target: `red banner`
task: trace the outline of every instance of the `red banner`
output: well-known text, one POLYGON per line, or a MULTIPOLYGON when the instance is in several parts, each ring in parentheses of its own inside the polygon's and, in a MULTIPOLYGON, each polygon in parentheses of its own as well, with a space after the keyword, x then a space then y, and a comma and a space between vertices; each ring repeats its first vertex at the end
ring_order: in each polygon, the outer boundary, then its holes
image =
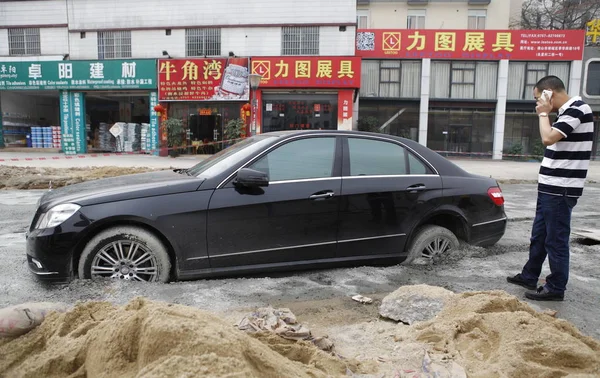
POLYGON ((359 88, 361 76, 361 59, 357 57, 309 57, 301 56, 299 57, 260 57, 252 58, 252 73, 260 74, 262 78, 260 88, 285 87, 318 88, 359 88))
POLYGON ((248 68, 249 58, 213 58, 197 59, 191 58, 189 59, 162 59, 158 60, 159 80, 158 85, 159 101, 249 101, 248 68))
POLYGON ((350 90, 340 90, 338 93, 338 130, 352 130, 353 106, 353 97, 354 91, 350 90))
POLYGON ((585 30, 553 30, 549 31, 531 30, 417 30, 405 29, 399 30, 363 29, 357 31, 356 46, 356 55, 363 58, 416 59, 430 58, 435 59, 496 60, 506 59, 513 60, 561 60, 565 61, 582 60, 585 37, 585 30))

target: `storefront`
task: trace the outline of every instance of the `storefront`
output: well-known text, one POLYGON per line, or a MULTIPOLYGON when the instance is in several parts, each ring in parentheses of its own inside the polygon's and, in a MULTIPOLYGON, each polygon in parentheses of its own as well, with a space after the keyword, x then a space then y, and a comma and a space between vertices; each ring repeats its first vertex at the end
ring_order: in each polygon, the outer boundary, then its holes
POLYGON ((583 30, 553 31, 499 30, 358 30, 356 55, 363 57, 360 99, 359 123, 365 117, 375 117, 378 125, 389 124, 384 132, 410 138, 446 155, 467 155, 500 158, 509 151, 524 153, 540 152, 535 138, 539 133, 536 123, 530 121, 535 118, 535 104, 532 97, 532 88, 539 79, 547 75, 557 75, 568 85, 575 72, 570 70, 570 61, 582 60, 583 30))
POLYGON ((181 120, 183 141, 178 147, 167 141, 167 132, 163 133, 162 143, 167 143, 174 149, 179 149, 178 153, 211 153, 223 147, 218 142, 248 133, 249 118, 247 112, 249 105, 248 58, 229 57, 231 58, 185 59, 169 59, 159 60, 158 100, 166 110, 168 119, 181 120))
POLYGON ((0 63, 0 103, 3 115, 0 129, 4 134, 2 140, 6 147, 50 148, 72 154, 98 151, 153 152, 158 148, 158 119, 151 109, 157 103, 156 60, 106 60, 102 61, 56 61, 0 63), (121 127, 110 130, 117 122, 121 127))
POLYGON ((252 58, 252 73, 263 76, 256 94, 258 102, 257 133, 262 133, 286 130, 353 130, 354 106, 360 84, 360 58, 339 56, 333 57, 287 57, 260 57, 252 58))

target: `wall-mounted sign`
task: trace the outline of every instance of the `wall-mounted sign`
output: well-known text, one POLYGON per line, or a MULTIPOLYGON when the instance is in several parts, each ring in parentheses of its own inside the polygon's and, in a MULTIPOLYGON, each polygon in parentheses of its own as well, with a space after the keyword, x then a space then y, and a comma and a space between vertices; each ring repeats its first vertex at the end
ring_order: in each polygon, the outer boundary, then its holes
POLYGON ((252 59, 252 73, 260 74, 262 78, 260 88, 286 87, 317 88, 359 88, 361 75, 361 59, 357 57, 308 57, 304 56, 290 57, 258 57, 252 59))
POLYGON ((52 61, 30 62, 0 62, 0 90, 94 90, 117 89, 156 89, 156 60, 101 60, 99 61, 52 61))
POLYGON ((394 30, 372 29, 362 29, 357 31, 356 44, 356 55, 363 58, 394 59, 421 59, 425 58, 438 59, 499 60, 503 59, 516 60, 560 60, 565 61, 582 60, 585 30, 414 30, 408 29, 394 30))
POLYGON ((596 19, 589 21, 586 25, 586 45, 596 45, 600 44, 600 19, 596 19))
POLYGON ((158 62, 159 81, 158 85, 160 101, 249 101, 248 66, 249 58, 241 58, 195 59, 165 59, 158 62))

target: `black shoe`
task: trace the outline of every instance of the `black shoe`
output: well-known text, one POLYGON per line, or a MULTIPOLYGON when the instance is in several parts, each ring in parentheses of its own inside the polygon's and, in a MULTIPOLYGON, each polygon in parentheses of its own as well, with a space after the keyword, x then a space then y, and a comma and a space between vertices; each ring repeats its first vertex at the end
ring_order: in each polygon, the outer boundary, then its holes
POLYGON ((538 288, 535 292, 529 292, 525 293, 526 298, 533 300, 544 301, 564 301, 564 293, 555 293, 548 291, 544 286, 538 288))
POLYGON ((537 286, 536 287, 536 283, 529 283, 522 278, 521 274, 518 274, 512 277, 507 277, 507 282, 521 286, 526 288, 530 290, 536 290, 537 286))

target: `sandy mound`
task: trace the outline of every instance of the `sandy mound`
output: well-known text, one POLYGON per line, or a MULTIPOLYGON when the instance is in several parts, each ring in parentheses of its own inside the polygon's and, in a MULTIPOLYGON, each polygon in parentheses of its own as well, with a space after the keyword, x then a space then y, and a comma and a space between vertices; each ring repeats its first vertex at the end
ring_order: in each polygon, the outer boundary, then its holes
POLYGON ((0 376, 23 377, 111 377, 115 376, 164 377, 193 377, 200 376, 223 377, 307 377, 344 376, 347 368, 355 371, 356 366, 351 366, 305 342, 289 342, 278 337, 261 335, 254 338, 209 313, 189 307, 152 302, 142 299, 134 299, 127 306, 117 307, 105 302, 90 302, 78 305, 72 310, 64 314, 52 313, 40 327, 25 335, 0 345, 0 376))
POLYGON ((109 167, 69 168, 42 168, 26 167, 0 166, 0 189, 48 189, 50 180, 52 183, 52 187, 55 188, 97 179, 120 176, 123 175, 148 172, 154 170, 149 168, 131 168, 109 167))
POLYGON ((430 344, 434 353, 443 354, 466 368, 469 377, 561 377, 569 375, 596 377, 600 376, 600 343, 591 338, 584 336, 570 323, 536 311, 513 296, 501 291, 471 292, 456 295, 435 319, 413 325, 412 330, 414 340, 430 344))

